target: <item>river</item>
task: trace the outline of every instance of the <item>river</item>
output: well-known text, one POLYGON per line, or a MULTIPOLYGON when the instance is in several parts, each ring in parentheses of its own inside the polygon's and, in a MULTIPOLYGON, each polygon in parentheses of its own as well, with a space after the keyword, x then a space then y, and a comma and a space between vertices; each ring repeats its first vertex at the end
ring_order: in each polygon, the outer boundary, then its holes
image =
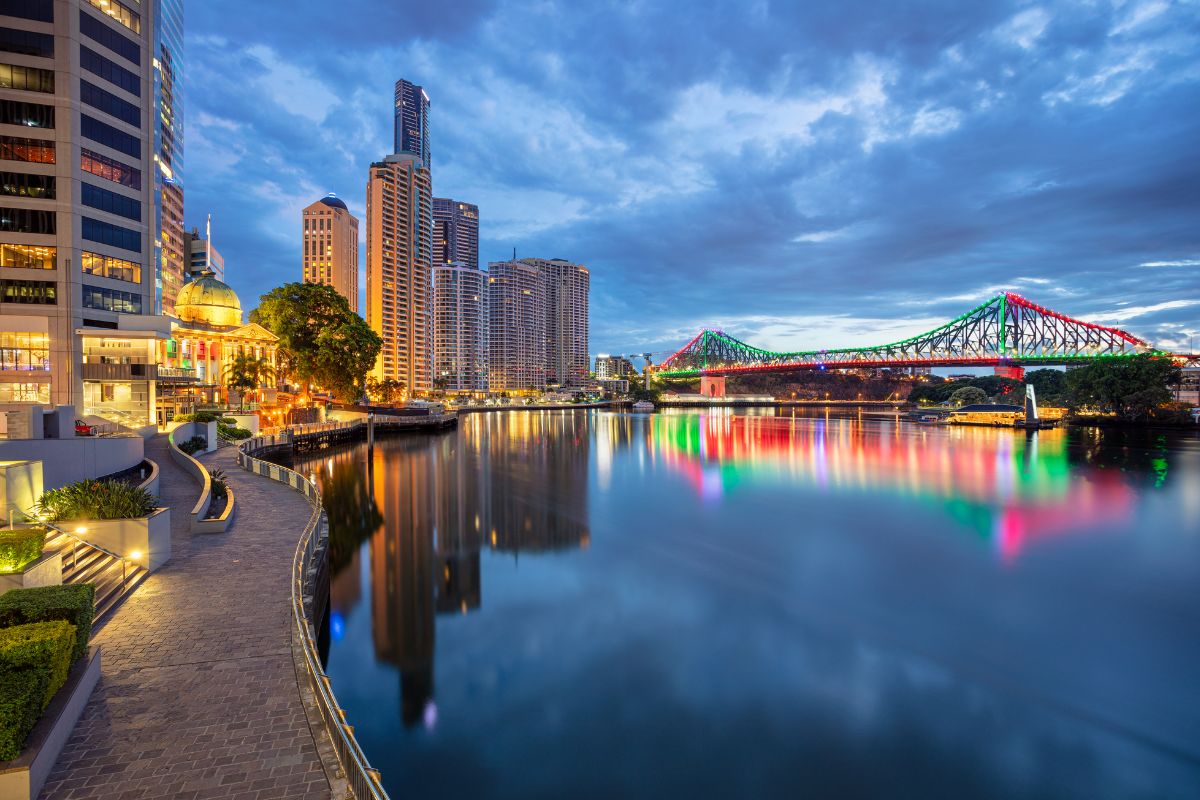
POLYGON ((503 412, 465 416, 455 432, 397 437, 305 459, 296 468, 319 479, 330 519, 333 577, 326 640, 328 674, 366 753, 393 798, 568 798, 781 797, 1041 798, 1196 797, 1200 794, 1200 438, 1195 432, 1076 428, 1036 432, 922 425, 885 417, 766 410, 745 412, 503 412))

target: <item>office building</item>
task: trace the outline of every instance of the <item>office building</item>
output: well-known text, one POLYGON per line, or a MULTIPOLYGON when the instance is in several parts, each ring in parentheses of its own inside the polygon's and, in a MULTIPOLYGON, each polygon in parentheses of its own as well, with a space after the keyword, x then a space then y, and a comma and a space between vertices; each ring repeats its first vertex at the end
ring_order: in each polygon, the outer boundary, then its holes
MULTIPOLYGON (((153 6, 152 47, 151 67, 152 71, 154 111, 152 115, 154 160, 154 226, 151 234, 156 238, 155 267, 156 296, 154 313, 173 313, 175 299, 186 280, 190 256, 185 239, 184 216, 184 142, 182 80, 183 68, 183 0, 148 0, 147 5, 153 6)), ((121 19, 125 4, 111 0, 95 0, 87 5, 103 10, 112 18, 121 19)), ((139 0, 132 0, 128 7, 131 13, 136 10, 139 0)))
POLYGON ((395 85, 394 128, 394 151, 398 154, 406 153, 416 156, 426 170, 431 170, 429 124, 430 99, 422 87, 401 79, 395 85))
POLYGON ((345 203, 331 193, 308 206, 302 211, 303 241, 303 281, 330 285, 345 298, 353 311, 358 312, 358 253, 359 221, 349 211, 345 203))
POLYGON ((191 231, 184 234, 185 272, 188 277, 198 275, 206 270, 210 270, 218 280, 225 281, 225 270, 223 257, 212 242, 210 225, 203 236, 195 226, 191 231))
POLYGON ((434 252, 434 264, 443 264, 455 262, 474 269, 479 269, 479 218, 477 206, 447 198, 433 198, 434 252))
POLYGON ((546 288, 542 273, 537 266, 523 261, 490 262, 488 269, 488 370, 490 391, 538 392, 546 389, 546 288))
MULTIPOLYGON (((161 130, 178 134, 179 110, 177 102, 168 110, 157 107, 173 92, 180 70, 170 20, 179 7, 167 1, 25 0, 0 5, 0 148, 0 408, 32 404, 72 404, 81 414, 101 416, 136 428, 151 423, 155 406, 156 343, 169 335, 169 323, 153 315, 159 302, 161 214, 173 221, 173 210, 159 211, 162 200, 157 162, 161 116, 168 116, 173 124, 161 130)), ((164 169, 174 169, 179 141, 169 162, 164 169)))
POLYGON ((418 156, 401 152, 371 165, 367 191, 367 253, 366 320, 384 341, 372 375, 378 380, 399 380, 410 393, 426 392, 432 388, 430 372, 430 304, 432 257, 432 221, 430 173, 418 156))
POLYGON ((433 265, 433 295, 432 310, 433 332, 433 387, 454 392, 474 392, 487 390, 486 315, 486 274, 479 270, 459 263, 433 265))
POLYGON ((630 359, 617 355, 597 355, 595 361, 595 377, 599 380, 614 380, 625 379, 632 375, 636 374, 636 370, 630 359))
POLYGON ((589 377, 590 363, 588 352, 589 338, 589 306, 590 274, 585 266, 558 259, 541 259, 531 258, 521 260, 537 267, 542 274, 545 287, 546 307, 545 337, 546 379, 547 386, 578 387, 584 386, 589 377))

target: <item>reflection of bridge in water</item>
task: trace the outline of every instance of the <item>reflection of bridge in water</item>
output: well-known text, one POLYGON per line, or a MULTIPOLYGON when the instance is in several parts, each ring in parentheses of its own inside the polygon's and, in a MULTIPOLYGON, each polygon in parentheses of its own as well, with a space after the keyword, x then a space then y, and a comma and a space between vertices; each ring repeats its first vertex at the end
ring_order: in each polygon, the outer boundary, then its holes
POLYGON ((1028 434, 972 428, 919 428, 897 421, 863 422, 853 418, 659 414, 648 421, 652 451, 669 466, 685 474, 703 500, 718 501, 752 473, 757 484, 772 479, 841 491, 885 490, 915 500, 939 502, 951 516, 993 542, 1001 559, 1014 561, 1028 545, 1040 539, 1092 527, 1103 521, 1127 517, 1135 495, 1118 472, 1103 469, 1072 475, 1068 458, 1067 431, 1059 429, 1028 434))

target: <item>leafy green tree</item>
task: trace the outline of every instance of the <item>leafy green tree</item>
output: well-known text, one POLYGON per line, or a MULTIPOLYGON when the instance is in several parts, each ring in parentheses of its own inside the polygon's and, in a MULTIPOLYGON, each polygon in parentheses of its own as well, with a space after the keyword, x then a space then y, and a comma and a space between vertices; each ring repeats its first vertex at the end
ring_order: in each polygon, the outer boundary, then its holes
POLYGON ((1100 358, 1085 366, 1068 372, 1065 378, 1068 400, 1073 407, 1093 407, 1105 412, 1114 412, 1124 419, 1140 419, 1150 414, 1157 408, 1171 402, 1172 396, 1169 386, 1180 381, 1180 370, 1170 359, 1146 353, 1130 357, 1100 358))
POLYGON ((405 382, 390 378, 381 380, 369 376, 366 382, 366 389, 368 396, 372 401, 384 403, 395 403, 403 400, 406 387, 405 382))
POLYGON ((265 358, 258 358, 248 353, 240 352, 225 366, 224 375, 227 387, 240 392, 244 402, 246 392, 254 392, 275 377, 275 371, 269 360, 265 358))
POLYGON ((950 402, 957 406, 961 406, 980 403, 987 403, 988 397, 983 389, 973 386, 965 386, 954 391, 949 398, 950 402))
POLYGON ((308 283, 288 283, 261 296, 259 306, 249 317, 280 337, 279 350, 284 373, 304 385, 307 393, 315 382, 345 399, 354 400, 360 397, 367 373, 373 365, 383 342, 349 306, 345 299, 330 286, 308 283))
POLYGON ((1026 372, 1025 377, 1025 383, 1033 386, 1039 403, 1052 402, 1062 402, 1066 394, 1066 373, 1060 370, 1050 369, 1039 369, 1026 372))

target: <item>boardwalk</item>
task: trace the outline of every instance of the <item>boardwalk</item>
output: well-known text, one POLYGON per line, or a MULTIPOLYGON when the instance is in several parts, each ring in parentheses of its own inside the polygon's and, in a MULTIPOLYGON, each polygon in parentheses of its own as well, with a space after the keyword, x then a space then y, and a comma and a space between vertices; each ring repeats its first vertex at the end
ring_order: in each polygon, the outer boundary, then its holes
POLYGON ((226 534, 190 534, 187 513, 198 496, 198 486, 168 458, 164 435, 147 442, 147 455, 160 465, 162 502, 172 508, 172 560, 149 578, 114 613, 94 639, 104 647, 102 680, 40 797, 48 799, 203 798, 329 798, 330 791, 301 702, 290 646, 288 578, 294 547, 311 510, 304 498, 284 486, 244 473, 236 465, 231 447, 203 459, 225 470, 238 498, 234 524, 226 534))

